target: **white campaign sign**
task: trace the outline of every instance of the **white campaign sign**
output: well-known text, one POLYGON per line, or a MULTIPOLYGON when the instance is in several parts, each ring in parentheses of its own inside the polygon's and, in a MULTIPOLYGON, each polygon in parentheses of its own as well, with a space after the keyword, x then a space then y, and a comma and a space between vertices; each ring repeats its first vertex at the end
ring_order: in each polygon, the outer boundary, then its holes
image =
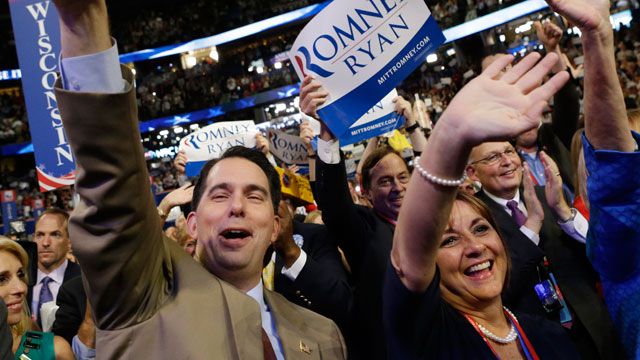
POLYGON ((333 132, 342 134, 414 70, 423 64, 428 54, 436 50, 446 40, 423 0, 334 0, 305 26, 294 43, 289 56, 300 79, 308 75, 314 76, 330 94, 328 101, 317 111, 333 132))
POLYGON ((280 131, 270 129, 269 134, 270 152, 279 159, 288 164, 307 164, 307 150, 305 144, 299 136, 290 135, 280 131))
POLYGON ((184 137, 180 142, 179 149, 185 153, 188 160, 187 169, 187 176, 196 176, 199 172, 200 168, 209 160, 220 157, 227 149, 236 146, 241 146, 252 148, 256 146, 256 137, 258 131, 253 121, 234 121, 228 122, 214 123, 184 137))

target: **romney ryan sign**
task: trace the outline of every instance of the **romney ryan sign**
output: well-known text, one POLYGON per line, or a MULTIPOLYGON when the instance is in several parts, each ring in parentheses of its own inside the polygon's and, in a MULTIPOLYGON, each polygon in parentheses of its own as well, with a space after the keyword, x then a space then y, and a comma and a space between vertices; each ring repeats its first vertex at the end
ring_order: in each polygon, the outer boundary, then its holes
POLYGON ((198 175, 203 165, 209 160, 220 157, 227 149, 236 146, 241 146, 252 148, 256 146, 256 137, 258 131, 253 121, 234 121, 217 123, 207 126, 181 139, 179 149, 185 152, 187 159, 186 174, 190 177, 198 175))
POLYGON ((428 54, 435 50, 446 40, 423 0, 335 0, 306 25, 294 43, 289 56, 300 79, 310 75, 316 78, 330 94, 327 103, 317 112, 335 133, 343 133, 412 72, 424 62, 428 54))

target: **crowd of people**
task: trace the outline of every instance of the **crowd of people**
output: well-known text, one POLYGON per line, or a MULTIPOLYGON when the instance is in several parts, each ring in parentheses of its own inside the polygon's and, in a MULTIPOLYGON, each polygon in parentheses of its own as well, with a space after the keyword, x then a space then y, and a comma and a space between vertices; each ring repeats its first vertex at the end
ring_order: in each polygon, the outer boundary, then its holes
MULTIPOLYGON (((136 98, 155 91, 178 107, 172 86, 189 74, 171 70, 161 85, 142 78, 135 89, 133 72, 123 69, 121 82, 95 84, 83 78, 73 92, 64 82, 56 92, 69 143, 73 146, 79 170, 74 191, 80 199, 69 216, 70 199, 64 197, 37 219, 32 241, 18 242, 0 237, 0 356, 24 355, 63 359, 104 357, 209 358, 303 359, 310 355, 333 359, 635 359, 640 357, 640 237, 637 226, 640 210, 637 169, 639 133, 637 113, 626 111, 637 104, 639 76, 636 51, 640 32, 638 24, 614 34, 610 25, 608 0, 546 0, 558 12, 583 32, 579 42, 563 42, 564 32, 552 22, 534 24, 546 56, 534 51, 515 62, 513 55, 485 54, 480 63, 446 68, 434 76, 426 66, 404 82, 404 97, 394 98, 395 112, 407 119, 401 134, 411 146, 410 154, 402 154, 379 138, 370 139, 358 165, 356 186, 348 181, 344 155, 337 140, 316 110, 328 99, 320 81, 308 76, 301 82, 299 107, 322 124, 318 135, 307 121, 297 130, 307 152, 310 185, 315 202, 305 223, 296 218, 301 200, 282 192, 287 183, 277 171, 266 139, 258 134, 255 149, 233 147, 206 163, 193 183, 184 183, 185 154, 155 169, 155 182, 150 182, 137 128, 136 98), (175 189, 157 203, 149 188, 175 189), (172 208, 183 214, 172 224, 166 223, 172 208)), ((117 66, 117 52, 111 41, 106 1, 84 2, 56 0, 66 41, 62 50, 79 56, 64 66, 95 68, 96 54, 110 49, 107 66, 117 66)), ((209 76, 201 63, 196 71, 209 76)))
POLYGON ((0 95, 0 145, 25 142, 30 140, 29 126, 25 109, 24 99, 19 91, 17 90, 0 95))

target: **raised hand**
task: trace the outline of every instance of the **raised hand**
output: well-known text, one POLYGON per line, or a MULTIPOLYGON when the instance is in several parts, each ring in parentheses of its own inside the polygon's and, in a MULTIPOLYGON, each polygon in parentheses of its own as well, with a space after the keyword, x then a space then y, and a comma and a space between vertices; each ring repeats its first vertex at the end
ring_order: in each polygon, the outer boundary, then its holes
POLYGON ((548 52, 555 51, 559 44, 562 38, 563 32, 561 28, 555 24, 551 22, 547 22, 543 24, 539 21, 535 21, 534 24, 536 31, 538 39, 542 42, 545 48, 548 52))
POLYGON ((317 112, 317 108, 324 104, 329 97, 329 93, 323 89, 320 83, 310 76, 306 76, 303 81, 300 88, 300 109, 307 115, 319 119, 317 112))
POLYGON ((176 156, 173 162, 174 168, 176 169, 178 173, 183 174, 185 173, 185 171, 187 160, 186 153, 182 150, 180 150, 176 156))
POLYGON ((269 145, 269 141, 260 133, 256 134, 256 149, 261 152, 266 156, 269 155, 270 149, 269 145))
POLYGON ((528 213, 527 220, 524 225, 529 229, 538 234, 542 226, 544 218, 544 210, 536 194, 529 167, 525 162, 523 165, 523 199, 528 213))
POLYGON ((173 207, 189 203, 193 197, 194 185, 187 183, 182 186, 174 190, 165 196, 158 207, 166 214, 170 211, 173 207))
POLYGON ((545 193, 546 201, 556 214, 557 217, 561 220, 565 220, 571 216, 571 210, 564 197, 563 190, 563 181, 556 163, 546 153, 542 151, 539 155, 544 166, 546 180, 545 193))
POLYGON ((610 14, 609 10, 610 0, 545 0, 552 9, 572 22, 576 24, 581 31, 589 31, 607 28, 611 32, 611 26, 609 22, 609 18, 610 14))
POLYGON ((312 141, 314 137, 314 133, 311 124, 307 121, 303 121, 300 125, 300 135, 299 135, 306 147, 308 154, 312 155, 316 152, 313 150, 312 141))
POLYGON ((541 55, 533 52, 503 74, 503 70, 511 63, 514 57, 505 55, 498 58, 479 76, 462 89, 453 99, 439 123, 445 123, 452 129, 469 145, 474 146, 484 142, 512 138, 539 125, 540 119, 549 99, 569 80, 569 74, 563 71, 557 74, 544 84, 540 85, 547 74, 558 61, 558 55, 551 53, 538 62, 541 55))
POLYGON ((63 57, 75 57, 97 53, 105 50, 111 47, 111 40, 109 32, 109 24, 106 0, 53 0, 58 11, 60 24, 62 51, 63 57))

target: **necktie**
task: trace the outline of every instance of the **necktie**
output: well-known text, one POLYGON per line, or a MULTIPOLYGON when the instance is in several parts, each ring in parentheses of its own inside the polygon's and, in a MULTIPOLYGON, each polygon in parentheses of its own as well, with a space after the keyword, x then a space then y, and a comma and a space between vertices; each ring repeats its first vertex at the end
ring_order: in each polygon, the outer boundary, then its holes
POLYGON ((37 316, 39 322, 40 320, 40 310, 43 304, 54 300, 49 285, 53 280, 52 279, 48 277, 44 277, 41 282, 42 286, 39 296, 38 311, 37 316))
POLYGON ((274 350, 267 334, 263 327, 262 330, 262 340, 263 346, 264 360, 277 360, 274 350))
POLYGON ((518 202, 517 202, 513 200, 507 202, 507 206, 511 211, 511 215, 512 217, 515 221, 518 227, 520 227, 524 225, 527 220, 527 218, 523 212, 518 208, 518 202))

